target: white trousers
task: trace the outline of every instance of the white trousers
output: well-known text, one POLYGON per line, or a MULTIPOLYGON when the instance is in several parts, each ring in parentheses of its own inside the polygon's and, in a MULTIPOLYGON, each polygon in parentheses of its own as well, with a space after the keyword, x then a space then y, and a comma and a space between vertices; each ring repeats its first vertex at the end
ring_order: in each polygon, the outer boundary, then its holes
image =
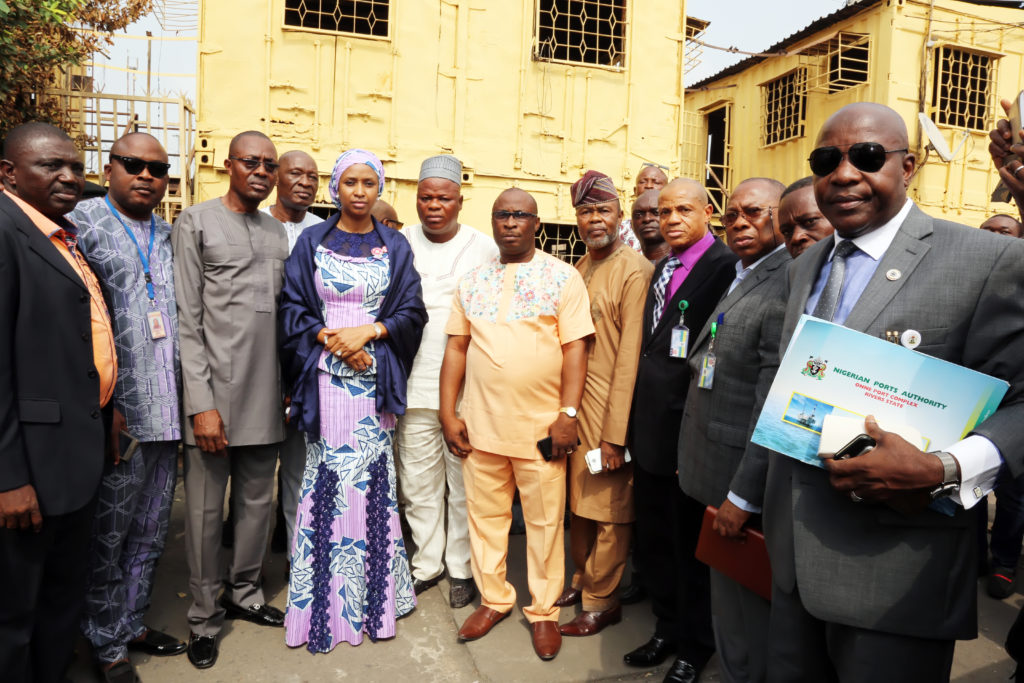
POLYGON ((440 574, 446 565, 450 577, 458 579, 472 578, 466 506, 466 497, 462 473, 462 460, 450 453, 445 445, 437 410, 409 409, 398 420, 396 459, 399 490, 415 549, 411 559, 413 578, 428 580, 440 574), (444 525, 447 501, 447 531, 444 525))

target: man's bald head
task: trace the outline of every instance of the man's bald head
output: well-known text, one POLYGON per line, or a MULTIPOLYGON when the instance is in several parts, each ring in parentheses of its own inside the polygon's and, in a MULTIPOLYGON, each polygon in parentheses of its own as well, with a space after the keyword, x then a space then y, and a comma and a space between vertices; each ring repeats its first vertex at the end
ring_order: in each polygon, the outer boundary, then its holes
POLYGON ((392 205, 382 200, 378 199, 371 209, 371 215, 380 222, 390 228, 397 230, 401 229, 403 224, 399 219, 396 211, 392 205))
POLYGON ((282 166, 291 162, 312 164, 315 169, 316 167, 316 163, 312 156, 301 150, 291 150, 281 155, 279 159, 279 162, 282 166))
POLYGON ((702 208, 708 204, 709 200, 707 193, 703 185, 696 180, 685 178, 676 178, 665 185, 659 192, 659 197, 667 192, 685 192, 693 197, 694 200, 699 202, 702 208))
POLYGON ((656 165, 648 163, 644 165, 638 173, 634 189, 634 196, 638 196, 645 191, 652 190, 661 190, 668 182, 668 176, 662 168, 656 165))
POLYGON ((844 107, 827 119, 817 138, 817 145, 811 156, 819 161, 814 165, 814 192, 819 209, 842 237, 851 239, 879 228, 897 215, 907 201, 907 189, 915 167, 915 156, 908 152, 908 138, 906 125, 898 113, 888 107, 873 103, 855 103, 844 107))
POLYGON ((136 142, 141 142, 145 141, 145 144, 150 145, 154 144, 162 149, 162 145, 158 138, 148 133, 142 132, 131 132, 116 140, 111 147, 110 153, 121 155, 128 155, 128 152, 124 151, 126 147, 131 147, 136 142))
POLYGON ((744 180, 736 186, 734 193, 744 186, 750 184, 760 186, 770 193, 778 199, 785 192, 786 188, 785 184, 773 178, 761 177, 752 177, 744 180))
POLYGON ((17 126, 10 130, 4 139, 1 153, 3 159, 13 159, 26 145, 39 139, 52 139, 73 142, 66 132, 55 126, 42 122, 28 122, 17 126))
POLYGON ((267 135, 259 131, 250 130, 239 133, 232 138, 229 144, 228 155, 236 155, 239 145, 242 141, 253 137, 272 142, 267 135))
POLYGON ((679 178, 668 183, 659 193, 658 208, 661 233, 666 243, 677 253, 681 252, 707 235, 709 221, 714 208, 708 203, 708 195, 703 185, 691 179, 679 178))
POLYGON ((531 194, 519 188, 509 188, 500 193, 494 203, 492 209, 496 208, 499 204, 508 201, 515 201, 517 204, 525 201, 529 212, 537 213, 538 209, 536 201, 531 194))

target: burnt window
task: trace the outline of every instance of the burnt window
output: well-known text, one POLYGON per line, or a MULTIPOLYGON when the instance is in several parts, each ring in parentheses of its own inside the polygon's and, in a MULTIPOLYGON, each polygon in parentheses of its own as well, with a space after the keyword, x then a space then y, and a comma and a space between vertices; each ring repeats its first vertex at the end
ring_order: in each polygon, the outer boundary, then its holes
POLYGON ((387 38, 389 30, 389 0, 285 0, 285 11, 284 26, 292 27, 387 38))
POLYGON ((538 0, 536 57, 540 59, 574 63, 624 68, 624 53, 626 29, 626 0, 538 0))

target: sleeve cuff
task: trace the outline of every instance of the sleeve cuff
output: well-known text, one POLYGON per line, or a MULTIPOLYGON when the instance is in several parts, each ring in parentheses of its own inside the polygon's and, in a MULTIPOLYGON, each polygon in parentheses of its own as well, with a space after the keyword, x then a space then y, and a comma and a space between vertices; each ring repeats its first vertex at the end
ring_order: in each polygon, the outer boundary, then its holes
POLYGON ((737 507, 747 512, 754 514, 759 514, 763 511, 761 507, 750 503, 730 490, 727 495, 727 499, 737 507))
POLYGON ((995 483, 1004 460, 997 447, 987 438, 978 434, 973 434, 943 450, 954 456, 960 466, 961 482, 959 493, 950 496, 950 500, 960 505, 965 509, 970 509, 994 489, 995 483))

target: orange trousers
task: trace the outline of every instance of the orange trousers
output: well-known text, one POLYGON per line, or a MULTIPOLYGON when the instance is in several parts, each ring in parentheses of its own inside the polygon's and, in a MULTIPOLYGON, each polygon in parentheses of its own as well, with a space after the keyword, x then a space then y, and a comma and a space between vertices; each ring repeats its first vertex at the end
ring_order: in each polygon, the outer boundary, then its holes
POLYGON ((565 459, 548 462, 538 458, 517 458, 474 450, 463 462, 463 478, 465 486, 471 556, 472 573, 481 595, 481 605, 502 613, 510 612, 516 604, 516 590, 506 579, 506 566, 514 493, 519 490, 526 527, 528 586, 533 602, 522 610, 528 621, 559 620, 559 608, 554 605, 563 590, 565 571, 563 520, 566 496, 565 459))

